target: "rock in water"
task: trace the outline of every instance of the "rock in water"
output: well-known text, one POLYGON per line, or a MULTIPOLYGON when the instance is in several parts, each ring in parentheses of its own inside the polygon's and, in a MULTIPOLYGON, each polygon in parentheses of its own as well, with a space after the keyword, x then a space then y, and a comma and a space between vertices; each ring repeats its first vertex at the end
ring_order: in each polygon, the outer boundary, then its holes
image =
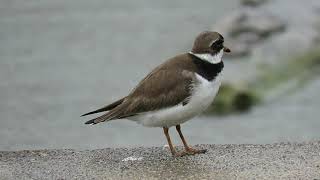
POLYGON ((241 0, 241 5, 253 7, 259 6, 267 2, 269 0, 241 0))
POLYGON ((252 10, 248 11, 244 10, 240 10, 232 14, 216 25, 215 27, 217 27, 219 32, 222 32, 226 37, 230 43, 230 47, 233 51, 232 55, 235 57, 249 55, 252 45, 259 43, 275 33, 284 31, 286 26, 284 22, 279 18, 269 13, 257 10, 252 10))

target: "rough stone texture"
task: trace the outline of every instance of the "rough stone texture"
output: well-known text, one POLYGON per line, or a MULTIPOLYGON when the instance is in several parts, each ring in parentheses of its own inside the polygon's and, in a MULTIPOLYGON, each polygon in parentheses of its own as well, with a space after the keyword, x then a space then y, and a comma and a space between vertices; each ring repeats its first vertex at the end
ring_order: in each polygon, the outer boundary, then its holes
POLYGON ((171 157, 166 149, 158 147, 145 148, 141 147, 135 148, 123 148, 80 151, 70 150, 42 150, 7 152, 0 152, 0 169, 1 179, 255 179, 320 179, 320 140, 315 142, 295 143, 284 143, 261 145, 201 145, 196 147, 209 149, 206 154, 176 158, 171 157))

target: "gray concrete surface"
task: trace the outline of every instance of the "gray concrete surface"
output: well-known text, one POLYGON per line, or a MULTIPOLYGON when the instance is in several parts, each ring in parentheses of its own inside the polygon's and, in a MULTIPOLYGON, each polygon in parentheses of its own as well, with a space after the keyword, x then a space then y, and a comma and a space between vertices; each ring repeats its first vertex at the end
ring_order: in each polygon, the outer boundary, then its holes
POLYGON ((46 150, 18 151, 14 152, 10 151, 4 151, 0 152, 0 169, 1 179, 255 179, 320 179, 320 141, 312 141, 314 142, 296 143, 282 143, 262 145, 199 145, 198 148, 205 148, 209 150, 206 154, 179 158, 172 158, 165 148, 160 147, 116 148, 110 148, 95 150, 78 151, 72 150, 46 150))

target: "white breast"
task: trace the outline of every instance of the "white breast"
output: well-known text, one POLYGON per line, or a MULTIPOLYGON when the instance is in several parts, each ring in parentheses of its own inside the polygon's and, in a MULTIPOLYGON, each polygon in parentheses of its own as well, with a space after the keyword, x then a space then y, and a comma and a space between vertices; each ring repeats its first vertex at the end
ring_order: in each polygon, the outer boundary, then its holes
POLYGON ((221 84, 221 72, 213 81, 209 81, 197 74, 196 75, 198 82, 193 88, 193 92, 188 103, 183 106, 182 103, 178 105, 169 108, 165 108, 160 110, 152 111, 134 116, 129 118, 129 119, 137 122, 145 126, 154 127, 169 127, 177 125, 185 122, 204 111, 213 101, 218 91, 221 84))

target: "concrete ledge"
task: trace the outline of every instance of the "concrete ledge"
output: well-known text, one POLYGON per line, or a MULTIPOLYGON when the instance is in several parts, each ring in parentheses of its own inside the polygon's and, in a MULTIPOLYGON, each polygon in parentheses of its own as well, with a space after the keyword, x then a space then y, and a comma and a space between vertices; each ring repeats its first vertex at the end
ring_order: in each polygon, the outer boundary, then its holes
POLYGON ((261 145, 199 145, 198 148, 205 148, 209 150, 206 154, 179 158, 173 158, 166 149, 160 147, 118 148, 111 148, 95 150, 78 151, 74 150, 31 150, 11 152, 0 152, 0 179, 165 179, 240 179, 320 179, 320 141, 297 143, 285 143, 261 145))

